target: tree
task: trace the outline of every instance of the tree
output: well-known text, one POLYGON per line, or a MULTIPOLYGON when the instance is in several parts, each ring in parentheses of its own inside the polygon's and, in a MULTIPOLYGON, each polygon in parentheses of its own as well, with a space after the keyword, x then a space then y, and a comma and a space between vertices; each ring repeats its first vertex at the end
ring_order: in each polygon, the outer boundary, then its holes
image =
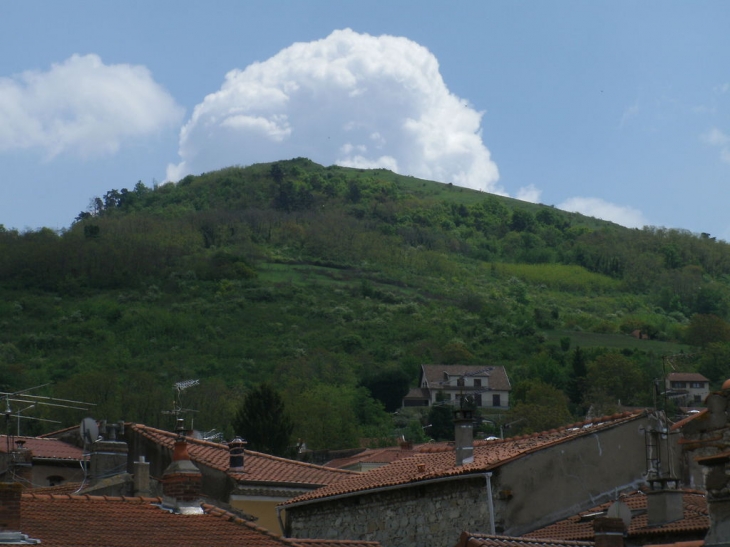
POLYGON ((248 442, 248 448, 269 454, 285 457, 290 456, 292 451, 290 442, 293 429, 293 423, 285 407, 284 400, 268 383, 262 383, 246 395, 234 419, 233 424, 236 433, 242 435, 248 442))
POLYGON ((430 427, 426 432, 436 440, 454 440, 454 428, 452 411, 452 407, 448 405, 442 393, 438 391, 436 399, 436 403, 430 409, 427 420, 430 427))
POLYGON ((533 381, 528 380, 519 385, 520 398, 509 413, 510 422, 519 423, 516 429, 525 432, 542 431, 561 426, 571 421, 571 416, 568 406, 568 397, 560 390, 539 380, 533 381))
POLYGON ((576 347, 573 354, 572 365, 572 373, 568 383, 567 393, 571 402, 575 405, 580 405, 583 399, 585 388, 587 372, 586 361, 585 355, 580 347, 576 347))
POLYGON ((293 400, 297 436, 307 443, 307 447, 316 450, 327 449, 334 450, 358 447, 361 432, 355 407, 357 403, 357 390, 351 387, 319 384, 301 393, 293 400))
POLYGON ((616 353, 607 353, 600 356, 594 361, 588 364, 586 381, 587 391, 584 403, 600 407, 602 413, 610 413, 621 405, 636 406, 643 404, 649 391, 650 382, 646 379, 639 366, 623 355, 616 353))
POLYGON ((408 374, 402 370, 391 368, 376 373, 368 376, 361 381, 361 385, 367 388, 371 393, 373 398, 381 402, 384 406, 387 412, 394 412, 401 407, 403 397, 408 393, 410 378, 408 374))
POLYGON ((730 325, 718 316, 711 314, 694 314, 691 318, 685 334, 685 340, 687 344, 698 346, 705 347, 712 343, 726 342, 730 341, 730 325))

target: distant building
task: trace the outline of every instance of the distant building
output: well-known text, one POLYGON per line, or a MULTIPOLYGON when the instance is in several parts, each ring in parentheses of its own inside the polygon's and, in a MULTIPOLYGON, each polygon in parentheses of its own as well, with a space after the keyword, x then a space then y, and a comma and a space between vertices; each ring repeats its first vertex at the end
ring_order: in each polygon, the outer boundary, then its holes
POLYGON ((669 374, 665 381, 669 397, 674 400, 681 406, 700 406, 709 394, 709 379, 698 373, 683 373, 675 372, 669 374))
POLYGON ((432 406, 440 397, 447 402, 457 403, 462 397, 472 397, 475 404, 478 408, 491 408, 505 410, 509 408, 509 397, 511 386, 504 367, 500 366, 435 365, 422 365, 418 388, 411 389, 403 400, 403 407, 432 406))

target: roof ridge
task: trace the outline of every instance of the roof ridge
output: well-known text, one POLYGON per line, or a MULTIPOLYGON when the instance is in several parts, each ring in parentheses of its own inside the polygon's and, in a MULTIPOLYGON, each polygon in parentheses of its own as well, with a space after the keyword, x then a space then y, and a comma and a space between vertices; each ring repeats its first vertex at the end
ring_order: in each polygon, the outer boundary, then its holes
POLYGON ((142 503, 142 502, 157 503, 162 503, 162 497, 128 496, 109 496, 105 495, 99 496, 95 496, 87 494, 53 494, 35 493, 31 491, 26 491, 21 494, 22 499, 52 500, 101 501, 118 501, 142 503))
POLYGON ((220 518, 224 518, 229 521, 240 525, 244 525, 271 538, 282 539, 277 535, 272 533, 271 531, 241 517, 219 506, 205 502, 204 501, 201 506, 206 514, 220 518))
MULTIPOLYGON (((248 449, 244 449, 244 455, 248 454, 276 461, 285 462, 289 464, 294 464, 315 469, 331 471, 348 475, 356 475, 356 472, 334 468, 327 468, 324 466, 287 458, 272 455, 248 449)), ((224 450, 228 450, 226 443, 216 443, 199 439, 192 437, 185 437, 192 444, 224 450)), ((143 434, 146 432, 157 433, 161 433, 170 438, 176 437, 175 433, 145 425, 134 423, 130 427, 139 429, 143 434)))

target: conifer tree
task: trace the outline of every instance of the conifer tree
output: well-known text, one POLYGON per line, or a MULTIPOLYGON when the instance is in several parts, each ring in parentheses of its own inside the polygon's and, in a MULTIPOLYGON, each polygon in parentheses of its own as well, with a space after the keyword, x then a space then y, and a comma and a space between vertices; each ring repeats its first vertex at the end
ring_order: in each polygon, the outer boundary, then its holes
POLYGON ((247 448, 253 450, 284 457, 291 457, 293 450, 290 442, 294 424, 286 410, 283 398, 268 383, 262 383, 247 394, 238 410, 233 423, 236 434, 241 435, 248 443, 247 448))

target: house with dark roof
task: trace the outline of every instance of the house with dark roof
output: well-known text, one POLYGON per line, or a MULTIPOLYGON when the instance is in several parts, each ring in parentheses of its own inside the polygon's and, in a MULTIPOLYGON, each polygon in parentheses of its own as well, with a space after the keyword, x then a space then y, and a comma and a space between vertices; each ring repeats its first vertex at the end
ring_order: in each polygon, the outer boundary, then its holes
POLYGON ((285 531, 288 536, 300 538, 337 534, 343 538, 378 540, 389 547, 409 547, 452 544, 463 530, 517 536, 567 517, 601 502, 609 501, 618 489, 637 488, 644 480, 646 457, 645 433, 657 418, 645 410, 594 419, 545 432, 502 440, 463 442, 464 421, 457 416, 457 441, 455 446, 438 445, 429 450, 307 493, 281 504, 286 511, 285 531))
POLYGON ((500 366, 437 365, 422 365, 418 387, 410 390, 403 400, 403 406, 432 406, 439 398, 447 402, 456 403, 465 397, 470 397, 477 408, 490 408, 504 410, 509 409, 509 397, 511 386, 504 367, 500 366))
POLYGON ((691 373, 673 372, 667 375, 665 382, 667 393, 672 399, 682 406, 700 406, 710 393, 709 384, 709 379, 698 373, 691 373))

